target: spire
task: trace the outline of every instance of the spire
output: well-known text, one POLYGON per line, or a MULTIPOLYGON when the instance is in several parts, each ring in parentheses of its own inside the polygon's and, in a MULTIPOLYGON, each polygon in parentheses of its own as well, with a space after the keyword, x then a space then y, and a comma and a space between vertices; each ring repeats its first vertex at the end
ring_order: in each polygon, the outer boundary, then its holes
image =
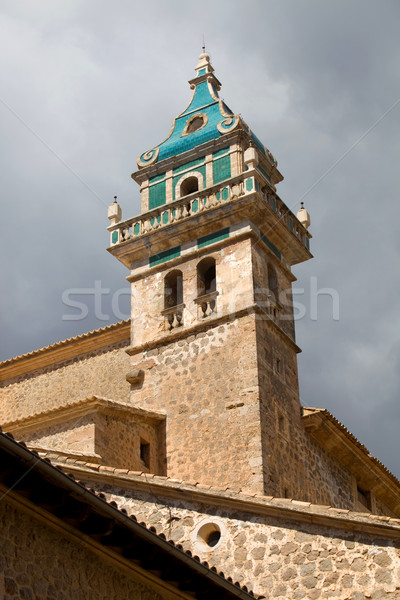
POLYGON ((210 57, 205 51, 205 43, 203 38, 202 54, 200 54, 198 63, 195 68, 197 77, 204 75, 213 73, 214 70, 210 62, 210 57))

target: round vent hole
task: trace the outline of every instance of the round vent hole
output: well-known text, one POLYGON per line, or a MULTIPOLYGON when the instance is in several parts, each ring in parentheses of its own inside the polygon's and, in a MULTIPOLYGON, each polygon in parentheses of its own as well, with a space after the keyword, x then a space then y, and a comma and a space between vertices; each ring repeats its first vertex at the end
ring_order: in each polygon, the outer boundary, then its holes
POLYGON ((215 523, 210 522, 205 524, 198 530, 197 537, 197 541, 200 547, 205 551, 215 547, 219 542, 221 538, 221 531, 219 526, 215 523))

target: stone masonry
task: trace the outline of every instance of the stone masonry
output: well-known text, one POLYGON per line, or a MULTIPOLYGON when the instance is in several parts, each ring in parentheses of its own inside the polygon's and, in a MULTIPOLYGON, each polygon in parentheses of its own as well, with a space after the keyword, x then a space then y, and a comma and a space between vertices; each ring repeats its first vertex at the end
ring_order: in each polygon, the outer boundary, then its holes
MULTIPOLYGON (((174 121, 168 138, 138 158, 138 171, 131 176, 140 185, 142 214, 125 220, 116 201, 109 208, 110 253, 126 267, 132 298, 131 319, 0 364, 0 424, 50 460, 168 538, 263 597, 281 600, 400 600, 400 483, 328 410, 300 405, 292 291, 292 266, 312 258, 310 251, 309 215, 303 206, 295 216, 275 191, 282 178, 275 158, 238 114, 233 114, 217 94, 221 86, 204 51, 190 82, 193 94, 190 104, 174 121)), ((41 539, 60 553, 54 567, 40 548, 37 523, 25 513, 21 518, 3 502, 0 506, 0 518, 5 540, 0 558, 0 589, 5 599, 106 598, 165 599, 153 590, 127 580, 113 568, 92 560, 91 554, 44 526, 41 539), (64 567, 74 552, 79 559, 71 573, 64 567), (46 579, 37 580, 38 565, 45 566, 46 579), (57 596, 61 586, 69 591, 57 596)))

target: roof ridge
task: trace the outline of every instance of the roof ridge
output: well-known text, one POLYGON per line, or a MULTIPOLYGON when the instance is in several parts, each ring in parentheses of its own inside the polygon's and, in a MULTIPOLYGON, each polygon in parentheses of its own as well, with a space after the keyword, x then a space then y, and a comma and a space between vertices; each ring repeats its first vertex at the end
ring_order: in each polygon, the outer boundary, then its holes
POLYGON ((55 342, 51 344, 24 354, 15 356, 0 362, 0 368, 5 367, 17 361, 32 358, 41 353, 55 349, 76 341, 89 338, 90 336, 100 334, 125 325, 130 324, 130 319, 120 321, 94 330, 55 342))
POLYGON ((64 473, 60 468, 54 465, 48 458, 44 459, 38 453, 31 450, 27 447, 25 443, 17 442, 12 435, 3 433, 0 426, 0 446, 7 449, 5 451, 11 453, 9 446, 11 442, 15 453, 14 456, 19 456, 22 460, 21 451, 26 461, 24 454, 29 452, 30 458, 34 462, 29 471, 40 470, 40 467, 52 470, 55 478, 59 479, 61 477, 70 486, 79 486, 84 492, 86 498, 88 494, 90 502, 90 496, 99 500, 109 508, 116 510, 125 525, 127 521, 136 523, 135 527, 140 527, 145 531, 153 535, 159 540, 158 545, 163 547, 166 543, 175 548, 181 555, 180 560, 184 560, 186 556, 193 561, 193 568, 196 570, 195 562, 201 564, 207 571, 211 575, 211 579, 215 579, 215 575, 241 592, 240 597, 259 598, 260 600, 264 596, 257 596, 244 585, 234 582, 232 578, 227 576, 222 572, 210 567, 206 561, 202 561, 198 556, 193 554, 191 550, 185 550, 181 544, 177 544, 172 540, 168 540, 163 533, 159 534, 154 526, 149 526, 143 522, 139 522, 134 514, 129 515, 125 509, 119 507, 115 501, 107 501, 105 494, 88 487, 81 482, 76 480, 73 475, 64 473))
MULTIPOLYGON (((392 479, 396 485, 400 487, 400 481, 379 459, 374 456, 362 442, 340 421, 326 408, 302 407, 302 411, 309 410, 313 412, 314 414, 319 413, 323 414, 348 437, 351 441, 392 479)), ((306 418, 308 416, 303 414, 303 418, 306 418)))
MULTIPOLYGON (((81 468, 85 467, 93 472, 106 473, 118 476, 138 479, 142 479, 148 483, 152 482, 179 488, 183 486, 200 492, 225 494, 228 498, 234 496, 241 497, 250 498, 255 501, 265 501, 274 505, 282 505, 299 509, 308 509, 313 510, 318 509, 323 514, 331 513, 331 516, 336 516, 342 514, 350 518, 354 516, 361 516, 372 521, 377 520, 400 524, 400 518, 378 515, 370 513, 318 504, 293 498, 283 498, 259 494, 249 491, 244 488, 235 488, 228 486, 219 487, 202 484, 198 482, 194 483, 188 482, 172 477, 147 473, 140 471, 127 469, 123 469, 91 463, 83 463, 75 465, 81 468)), ((62 455, 59 462, 71 468, 71 464, 62 460, 62 455)), ((57 461, 56 452, 49 451, 53 457, 53 461, 57 461)), ((47 454, 40 453, 46 456, 47 454)))
POLYGON ((73 402, 67 403, 39 412, 28 415, 15 420, 2 423, 2 428, 11 427, 26 422, 28 422, 38 417, 45 417, 62 412, 63 410, 76 408, 80 405, 84 406, 86 404, 88 405, 97 403, 104 406, 131 409, 135 412, 140 412, 152 415, 166 416, 164 412, 147 410, 133 405, 96 395, 92 395, 73 402))

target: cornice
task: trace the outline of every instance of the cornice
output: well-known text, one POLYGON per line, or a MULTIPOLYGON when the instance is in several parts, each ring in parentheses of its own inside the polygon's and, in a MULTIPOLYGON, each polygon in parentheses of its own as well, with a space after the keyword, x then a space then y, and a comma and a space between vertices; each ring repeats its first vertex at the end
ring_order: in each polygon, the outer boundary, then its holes
POLYGON ((123 418, 134 418, 146 422, 153 423, 165 420, 166 416, 164 412, 157 412, 147 410, 94 395, 94 396, 72 403, 60 406, 53 409, 33 414, 11 422, 2 423, 2 429, 12 433, 24 434, 32 430, 37 431, 72 419, 76 419, 95 412, 99 412, 123 418))
POLYGON ((128 344, 130 339, 130 320, 126 320, 80 335, 55 343, 51 345, 26 354, 15 357, 0 363, 0 383, 18 376, 30 373, 34 371, 48 366, 57 364, 100 349, 126 341, 128 344))
POLYGON ((370 454, 367 448, 341 423, 325 409, 302 407, 302 420, 306 430, 327 452, 331 454, 349 470, 359 483, 369 490, 387 506, 396 513, 400 513, 400 482, 377 458, 370 454))
POLYGON ((127 490, 145 492, 159 498, 163 496, 189 502, 248 513, 254 515, 279 519, 285 521, 306 523, 343 530, 373 534, 391 538, 400 539, 400 519, 384 516, 375 515, 290 499, 277 498, 249 492, 244 489, 231 489, 227 486, 222 488, 186 483, 177 479, 91 464, 78 465, 76 461, 58 460, 56 454, 46 456, 55 464, 81 481, 98 483, 127 490))
POLYGON ((163 336, 155 340, 138 345, 129 346, 125 351, 131 356, 135 355, 141 352, 152 350, 158 347, 163 346, 187 337, 219 326, 225 323, 230 322, 236 319, 255 314, 262 314, 265 319, 272 328, 298 353, 302 351, 289 336, 277 325, 259 304, 253 303, 239 310, 230 312, 226 314, 217 316, 211 319, 202 320, 192 326, 172 330, 163 336))

